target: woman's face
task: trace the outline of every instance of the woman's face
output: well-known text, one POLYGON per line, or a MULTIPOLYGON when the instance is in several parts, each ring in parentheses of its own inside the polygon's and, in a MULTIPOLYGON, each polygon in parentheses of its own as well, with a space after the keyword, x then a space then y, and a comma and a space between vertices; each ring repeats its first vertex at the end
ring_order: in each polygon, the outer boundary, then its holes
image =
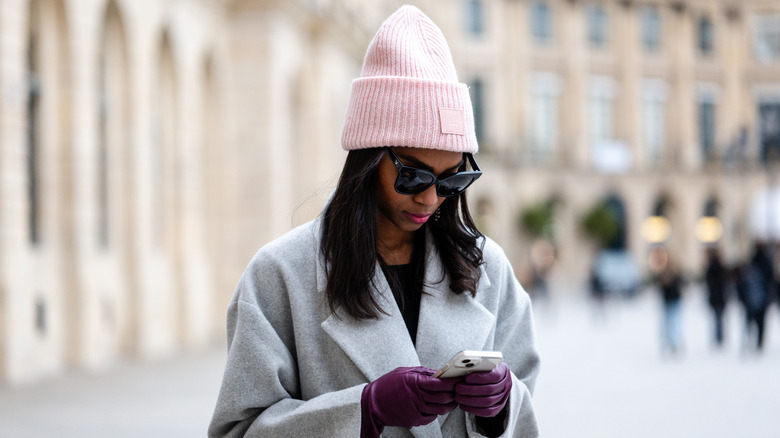
MULTIPOLYGON (((378 184, 377 188, 378 230, 380 235, 412 233, 422 227, 446 198, 437 196, 435 184, 416 195, 405 195, 396 192, 394 185, 398 174, 398 170, 385 152, 377 170, 378 184)), ((436 150, 404 147, 393 147, 393 151, 404 165, 427 170, 440 178, 454 174, 463 163, 463 153, 436 150)))

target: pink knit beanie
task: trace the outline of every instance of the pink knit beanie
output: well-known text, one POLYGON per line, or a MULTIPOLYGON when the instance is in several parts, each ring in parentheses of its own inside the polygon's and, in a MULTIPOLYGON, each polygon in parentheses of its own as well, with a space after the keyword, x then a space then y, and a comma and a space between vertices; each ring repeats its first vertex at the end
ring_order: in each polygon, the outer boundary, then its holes
POLYGON ((401 7, 382 24, 368 47, 360 78, 354 79, 342 134, 342 146, 346 150, 391 146, 401 146, 475 153, 478 149, 471 103, 467 86, 459 83, 448 45, 440 29, 416 7, 407 5, 401 7))

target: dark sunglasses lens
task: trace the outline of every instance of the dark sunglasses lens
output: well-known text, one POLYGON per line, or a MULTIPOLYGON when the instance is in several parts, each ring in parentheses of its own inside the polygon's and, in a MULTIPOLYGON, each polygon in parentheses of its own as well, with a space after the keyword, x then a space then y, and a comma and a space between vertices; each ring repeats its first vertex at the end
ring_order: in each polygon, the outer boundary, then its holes
POLYGON ((399 174, 396 184, 396 189, 400 192, 406 194, 416 194, 421 192, 427 188, 433 183, 434 179, 433 175, 428 173, 410 169, 405 167, 399 174))
POLYGON ((439 182, 437 192, 439 196, 445 197, 458 195, 466 189, 476 178, 474 174, 456 174, 439 182))

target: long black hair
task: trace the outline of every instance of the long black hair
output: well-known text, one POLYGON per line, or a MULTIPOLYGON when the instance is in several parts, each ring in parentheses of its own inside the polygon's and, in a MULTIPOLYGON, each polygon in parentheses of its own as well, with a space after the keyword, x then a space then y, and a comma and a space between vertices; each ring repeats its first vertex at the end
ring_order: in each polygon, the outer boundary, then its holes
MULTIPOLYGON (((379 255, 377 248, 377 168, 384 155, 384 148, 370 148, 349 151, 337 187, 322 215, 321 251, 327 265, 326 297, 332 313, 340 308, 348 315, 357 319, 379 318, 380 313, 386 313, 371 292, 371 288, 379 255)), ((439 208, 439 220, 429 221, 424 226, 431 235, 439 253, 444 270, 449 278, 450 289, 455 293, 467 292, 474 296, 479 278, 479 267, 483 261, 482 247, 478 245, 478 240, 482 235, 477 229, 469 211, 465 193, 446 199, 439 208)))

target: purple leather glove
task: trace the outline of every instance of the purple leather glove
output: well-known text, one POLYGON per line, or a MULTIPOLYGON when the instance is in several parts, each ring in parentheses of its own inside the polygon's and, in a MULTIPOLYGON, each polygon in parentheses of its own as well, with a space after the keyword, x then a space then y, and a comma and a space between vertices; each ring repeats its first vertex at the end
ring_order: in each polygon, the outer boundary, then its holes
POLYGON ((456 408, 454 388, 459 379, 440 379, 432 377, 435 371, 424 367, 414 367, 410 368, 397 368, 368 384, 363 390, 361 400, 361 438, 378 437, 385 426, 390 426, 410 428, 431 423, 437 416, 450 412, 456 408))
POLYGON ((508 401, 512 386, 512 378, 510 370, 505 363, 501 363, 489 372, 475 372, 464 377, 463 381, 455 385, 455 400, 463 411, 482 417, 493 417, 500 413, 508 401))

